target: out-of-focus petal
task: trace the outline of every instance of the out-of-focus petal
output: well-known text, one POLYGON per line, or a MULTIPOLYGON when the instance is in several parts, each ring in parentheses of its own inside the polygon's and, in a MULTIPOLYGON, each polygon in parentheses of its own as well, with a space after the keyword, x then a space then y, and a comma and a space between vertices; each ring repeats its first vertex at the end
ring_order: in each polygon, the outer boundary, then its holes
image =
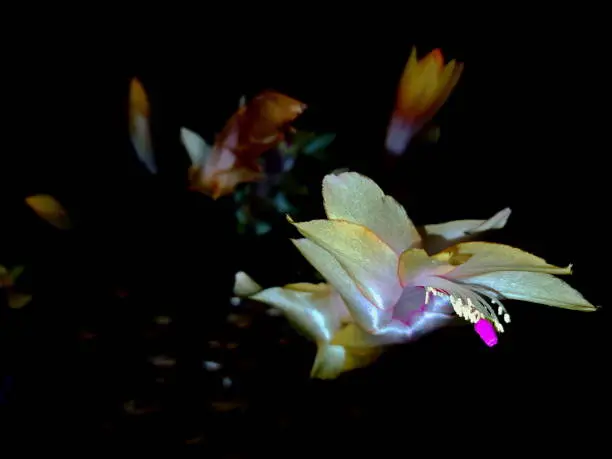
POLYGON ((8 304, 10 308, 17 309, 21 308, 27 305, 32 299, 32 295, 21 293, 13 292, 9 292, 8 297, 8 304))
POLYGON ((298 223, 292 222, 302 234, 332 254, 355 281, 364 295, 379 308, 385 309, 392 308, 402 292, 397 275, 398 255, 374 233, 366 227, 345 221, 335 220, 314 220, 309 222, 298 223))
POLYGON ((339 295, 332 290, 312 292, 278 287, 274 287, 262 291, 250 297, 252 299, 280 309, 297 330, 301 331, 305 336, 319 343, 332 341, 333 336, 340 327, 343 319, 347 313, 346 308, 339 295))
POLYGON ((323 180, 323 194, 325 210, 329 219, 336 220, 343 220, 364 226, 372 231, 392 248, 398 255, 419 241, 420 237, 416 229, 408 217, 404 208, 392 197, 384 194, 383 190, 371 179, 360 174, 352 172, 346 172, 338 175, 328 174, 323 180))
POLYGON ((498 271, 519 271, 542 272, 553 274, 571 274, 571 266, 565 268, 552 265, 541 258, 524 251, 507 245, 483 242, 469 242, 458 244, 434 256, 438 260, 443 260, 452 265, 458 265, 447 276, 453 279, 463 279, 482 274, 498 271))
POLYGON ((468 240, 480 233, 491 230, 504 228, 511 213, 510 208, 505 208, 487 220, 459 220, 436 224, 425 225, 421 230, 423 237, 423 248, 430 254, 434 254, 451 246, 468 240))
POLYGON ((211 155, 212 149, 200 135, 182 126, 181 131, 181 140, 190 158, 193 165, 203 165, 207 158, 211 155))
POLYGON ((262 287, 258 284, 249 276, 241 271, 235 274, 235 279, 233 291, 234 295, 241 297, 246 297, 254 294, 262 290, 262 287))
POLYGON ((248 169, 232 169, 215 174, 212 179, 212 192, 211 194, 214 199, 233 193, 237 185, 243 183, 252 182, 260 180, 265 176, 262 173, 248 169))
POLYGON ((25 201, 28 206, 33 209, 36 214, 43 219, 57 228, 62 229, 70 229, 72 225, 67 213, 60 203, 54 198, 45 194, 28 196, 25 201))
POLYGON ((311 241, 307 239, 291 240, 302 254, 339 293, 344 300, 349 310, 354 321, 366 330, 375 333, 392 319, 392 309, 382 310, 378 308, 362 294, 354 281, 336 259, 327 251, 311 241))
POLYGON ((510 299, 538 303, 561 308, 582 311, 594 311, 598 309, 590 303, 577 291, 560 279, 550 274, 539 272, 513 271, 500 271, 471 277, 469 281, 470 285, 480 285, 499 293, 504 297, 510 299))
POLYGON ((138 157, 149 170, 153 174, 157 173, 157 168, 152 143, 150 131, 150 107, 148 98, 143 86, 138 79, 134 78, 130 82, 129 119, 131 140, 138 157))

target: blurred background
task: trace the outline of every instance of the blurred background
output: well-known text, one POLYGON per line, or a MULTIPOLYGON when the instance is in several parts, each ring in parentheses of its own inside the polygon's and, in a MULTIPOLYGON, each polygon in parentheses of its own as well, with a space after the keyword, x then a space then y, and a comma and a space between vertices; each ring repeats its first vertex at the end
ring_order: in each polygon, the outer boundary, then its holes
MULTIPOLYGON (((2 159, 0 264, 26 266, 20 284, 33 295, 33 301, 22 309, 0 308, 0 408, 10 427, 5 438, 46 439, 63 447, 152 450, 161 446, 198 451, 216 457, 287 456, 294 451, 323 455, 371 445, 404 453, 500 450, 594 445, 604 431, 603 411, 609 406, 607 317, 602 245, 607 175, 586 116, 591 88, 567 61, 578 49, 558 42, 547 51, 513 42, 512 49, 453 37, 382 32, 375 39, 361 34, 290 43, 241 37, 208 47, 204 39, 187 47, 147 46, 145 51, 63 48, 48 47, 36 59, 9 72, 14 79, 5 89, 8 102, 2 159), (188 157, 178 138, 182 125, 199 133, 210 143, 236 109, 240 96, 251 97, 268 88, 305 102, 309 108, 292 124, 299 130, 336 135, 323 156, 299 158, 290 173, 300 188, 290 205, 303 221, 324 215, 319 188, 324 174, 342 167, 366 174, 402 203, 416 225, 466 218, 487 218, 508 205, 513 211, 507 227, 488 238, 533 252, 557 265, 575 264, 569 282, 603 310, 590 315, 509 301, 514 321, 495 348, 485 348, 475 334, 464 328, 441 330, 416 343, 395 347, 371 366, 326 382, 308 379, 315 347, 260 304, 230 305, 235 271, 244 270, 264 287, 317 279, 287 238, 297 235, 279 211, 262 227, 241 218, 239 196, 212 199, 187 190, 188 157), (466 63, 459 84, 432 122, 441 129, 436 143, 424 135, 413 141, 401 157, 391 158, 384 152, 384 140, 399 78, 413 45, 423 54, 440 47, 446 58, 466 63), (128 85, 134 76, 143 83, 151 104, 151 124, 159 173, 151 176, 135 156, 128 133, 128 85), (36 216, 22 201, 35 192, 53 195, 64 205, 77 229, 63 233, 36 216)), ((255 192, 245 185, 240 193, 255 192)))

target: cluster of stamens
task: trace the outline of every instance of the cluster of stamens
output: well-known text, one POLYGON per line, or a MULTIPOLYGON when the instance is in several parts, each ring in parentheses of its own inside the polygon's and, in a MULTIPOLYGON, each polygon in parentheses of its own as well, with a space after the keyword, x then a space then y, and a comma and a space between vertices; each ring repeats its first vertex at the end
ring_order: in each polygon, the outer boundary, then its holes
MULTIPOLYGON (((425 304, 429 303, 430 295, 441 297, 447 297, 449 300, 456 314, 474 324, 483 319, 491 320, 477 309, 470 298, 464 299, 435 288, 430 287, 426 287, 426 291, 425 304)), ((500 302, 490 297, 490 302, 498 306, 497 316, 503 317, 503 321, 506 323, 510 323, 510 316, 500 302)), ((492 320, 496 330, 501 333, 504 332, 503 326, 496 316, 492 316, 494 320, 492 320)))

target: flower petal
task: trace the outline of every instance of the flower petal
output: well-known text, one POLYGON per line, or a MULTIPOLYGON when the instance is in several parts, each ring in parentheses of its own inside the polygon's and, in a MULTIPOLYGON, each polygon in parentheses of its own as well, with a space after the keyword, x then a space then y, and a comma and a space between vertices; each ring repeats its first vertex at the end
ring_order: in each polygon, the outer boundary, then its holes
POLYGON ((353 320, 366 330, 376 333, 387 323, 392 319, 392 309, 382 310, 378 308, 364 296, 357 286, 354 281, 340 264, 329 252, 307 239, 291 240, 302 254, 338 292, 344 300, 353 320))
POLYGON ((193 165, 203 165, 207 158, 211 155, 212 149, 200 135, 182 126, 181 131, 181 140, 190 158, 193 165))
POLYGON ((436 260, 428 255, 423 249, 409 249, 401 254, 398 266, 398 276, 403 287, 410 286, 423 286, 427 285, 426 278, 431 275, 440 275, 449 271, 453 268, 443 262, 436 260))
POLYGON ((295 328, 302 332, 305 336, 319 343, 329 343, 341 324, 348 314, 346 307, 337 292, 329 288, 324 290, 316 289, 316 292, 275 287, 261 291, 250 298, 280 309, 295 328))
POLYGON ((568 309, 582 311, 594 311, 598 309, 590 303, 577 291, 561 280, 547 273, 514 271, 503 271, 471 277, 468 283, 486 287, 500 293, 504 298, 543 304, 568 309))
POLYGON ((10 308, 17 309, 21 308, 28 304, 32 299, 32 295, 21 293, 9 292, 8 297, 8 304, 10 308))
POLYGON ((510 208, 505 208, 487 220, 459 220, 436 224, 425 225, 421 230, 423 237, 423 248, 430 254, 434 254, 455 244, 466 241, 479 233, 490 230, 503 228, 506 224, 511 212, 510 208))
POLYGON ((253 295, 262 290, 262 287, 258 284, 249 276, 241 271, 235 274, 235 280, 233 290, 234 295, 241 297, 247 297, 253 295))
POLYGON ((380 354, 382 350, 379 348, 349 348, 339 345, 320 345, 317 354, 311 373, 311 377, 321 379, 336 379, 341 373, 366 366, 372 363, 380 354))
POLYGON ((466 278, 495 271, 519 271, 546 272, 552 274, 571 274, 571 266, 564 268, 548 264, 545 260, 529 253, 507 245, 483 242, 469 242, 458 244, 434 256, 435 259, 446 261, 452 265, 460 265, 449 273, 448 277, 454 279, 466 278))
POLYGON ((356 282, 359 288, 366 297, 379 308, 386 309, 393 306, 401 294, 401 288, 397 275, 398 255, 375 234, 366 227, 345 221, 331 220, 314 220, 309 222, 293 223, 302 234, 326 250, 337 259, 342 266, 356 282))
POLYGON ((37 215, 57 228, 62 229, 70 229, 72 225, 67 213, 60 203, 54 198, 48 195, 41 194, 27 197, 25 200, 26 204, 35 211, 37 215))
POLYGON ((372 231, 394 250, 398 255, 405 250, 420 240, 419 234, 407 215, 405 210, 393 197, 385 195, 381 188, 372 179, 351 171, 337 175, 330 174, 323 179, 323 194, 325 210, 329 219, 336 220, 343 220, 364 226, 372 231))

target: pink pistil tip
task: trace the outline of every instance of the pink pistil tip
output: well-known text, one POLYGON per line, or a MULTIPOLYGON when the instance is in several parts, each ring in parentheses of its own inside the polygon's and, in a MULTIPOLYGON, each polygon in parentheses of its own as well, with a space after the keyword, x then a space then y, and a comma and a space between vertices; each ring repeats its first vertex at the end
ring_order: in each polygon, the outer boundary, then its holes
POLYGON ((481 338, 489 347, 493 347, 497 344, 498 340, 496 332, 491 322, 485 319, 480 319, 474 326, 475 330, 481 338))

